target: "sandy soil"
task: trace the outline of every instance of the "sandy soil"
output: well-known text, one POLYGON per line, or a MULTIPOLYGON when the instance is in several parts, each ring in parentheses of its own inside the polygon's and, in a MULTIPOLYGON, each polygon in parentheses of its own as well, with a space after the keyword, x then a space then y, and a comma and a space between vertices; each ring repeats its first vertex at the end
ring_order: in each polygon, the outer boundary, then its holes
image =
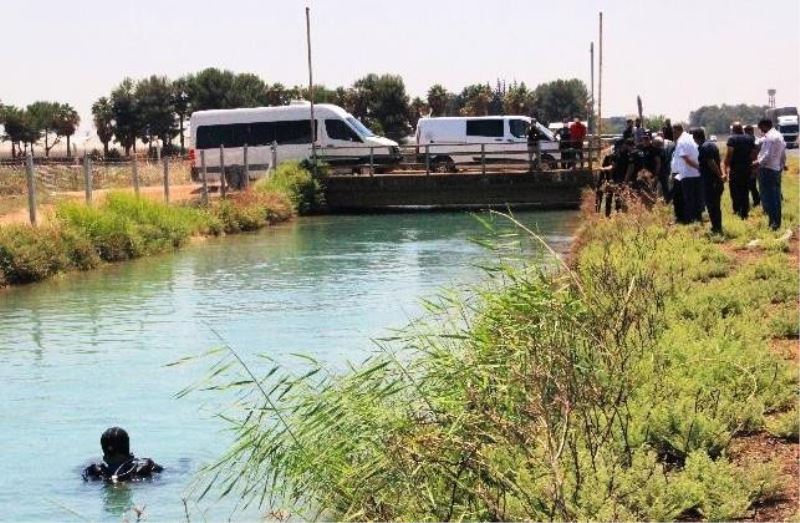
MULTIPOLYGON (((170 186, 170 202, 176 202, 188 201, 201 198, 201 186, 197 184, 170 186)), ((23 223, 29 223, 29 213, 27 207, 23 206, 0 215, 0 224, 23 223)), ((157 186, 149 186, 140 188, 140 195, 149 199, 160 200, 164 199, 163 187, 157 186)), ((38 206, 38 223, 45 223, 52 218, 55 203, 46 203, 38 206)), ((55 201, 72 200, 83 200, 85 196, 83 191, 73 191, 53 194, 51 200, 55 201)), ((132 190, 120 189, 103 189, 93 191, 93 202, 101 202, 107 193, 112 191, 117 192, 121 191, 132 192, 132 190)), ((209 195, 214 196, 213 191, 209 195)))

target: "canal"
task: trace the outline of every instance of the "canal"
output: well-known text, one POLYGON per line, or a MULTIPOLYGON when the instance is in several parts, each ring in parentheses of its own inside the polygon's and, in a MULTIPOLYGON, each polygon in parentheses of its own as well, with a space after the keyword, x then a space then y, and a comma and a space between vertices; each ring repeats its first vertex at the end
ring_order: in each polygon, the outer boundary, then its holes
MULTIPOLYGON (((202 241, 177 253, 110 266, 92 272, 72 274, 45 283, 0 290, 0 521, 76 520, 120 521, 124 511, 133 505, 143 507, 150 521, 183 519, 185 497, 192 520, 227 520, 233 508, 233 500, 195 502, 188 485, 199 467, 214 460, 232 442, 223 425, 198 397, 175 398, 176 393, 204 375, 204 365, 167 367, 170 362, 205 351, 218 344, 208 326, 213 326, 248 359, 266 353, 290 366, 292 352, 308 354, 336 368, 360 359, 374 348, 371 340, 421 314, 420 299, 434 296, 438 290, 479 283, 483 274, 478 266, 492 259, 487 251, 470 240, 486 232, 474 217, 461 212, 308 218, 252 234, 202 241), (100 455, 99 438, 104 428, 119 424, 130 432, 133 453, 151 457, 166 467, 164 475, 154 482, 116 487, 82 482, 80 468, 100 455)), ((558 251, 568 248, 575 212, 542 212, 517 214, 523 222, 536 228, 558 251)), ((532 253, 534 263, 551 263, 543 252, 532 253)), ((251 511, 232 519, 254 519, 251 511)))

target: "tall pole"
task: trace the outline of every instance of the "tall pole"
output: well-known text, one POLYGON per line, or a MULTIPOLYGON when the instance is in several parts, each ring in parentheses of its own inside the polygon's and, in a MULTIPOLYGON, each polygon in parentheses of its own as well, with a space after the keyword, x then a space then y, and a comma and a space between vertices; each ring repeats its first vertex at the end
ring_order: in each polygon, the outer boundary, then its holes
POLYGON ((590 133, 594 133, 596 130, 596 124, 594 116, 594 110, 595 98, 594 89, 595 85, 594 72, 594 42, 590 42, 590 96, 589 113, 590 129, 590 133))
POLYGON ((597 134, 599 139, 598 146, 601 146, 602 126, 602 78, 603 56, 603 13, 599 12, 599 51, 598 74, 598 90, 597 113, 597 117, 598 121, 597 126, 597 134))
POLYGON ((312 71, 311 45, 310 24, 310 8, 306 7, 305 11, 306 15, 307 43, 308 66, 309 80, 310 117, 311 143, 313 167, 313 175, 317 174, 316 136, 314 105, 313 72, 312 71))

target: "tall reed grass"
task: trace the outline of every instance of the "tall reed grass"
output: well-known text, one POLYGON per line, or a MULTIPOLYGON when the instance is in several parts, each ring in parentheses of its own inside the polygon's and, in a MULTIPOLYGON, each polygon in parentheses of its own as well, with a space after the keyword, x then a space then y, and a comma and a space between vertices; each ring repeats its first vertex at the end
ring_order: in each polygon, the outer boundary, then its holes
MULTIPOLYGON (((262 370, 246 363, 235 349, 226 345, 205 355, 216 359, 207 377, 180 395, 209 391, 224 398, 223 418, 229 422, 236 441, 198 480, 198 495, 236 496, 244 506, 255 504, 266 510, 288 509, 299 517, 344 520, 670 520, 688 518, 723 520, 742 517, 753 503, 770 498, 778 488, 775 471, 766 465, 744 469, 729 462, 726 451, 734 436, 764 427, 766 414, 785 411, 797 403, 797 378, 788 363, 770 351, 768 342, 786 331, 765 321, 780 307, 797 308, 799 275, 780 241, 753 256, 736 252, 734 239, 720 240, 699 227, 673 227, 669 210, 658 206, 651 212, 635 207, 608 220, 586 214, 570 267, 547 273, 536 267, 499 267, 490 277, 502 280, 502 287, 480 288, 464 301, 441 300, 425 318, 380 344, 376 355, 338 375, 307 358, 302 371, 292 373, 275 361, 262 370)), ((785 225, 797 231, 797 176, 786 179, 785 225)), ((766 236, 760 211, 737 226, 741 241, 766 236)), ((736 220, 726 208, 726 224, 736 220)))

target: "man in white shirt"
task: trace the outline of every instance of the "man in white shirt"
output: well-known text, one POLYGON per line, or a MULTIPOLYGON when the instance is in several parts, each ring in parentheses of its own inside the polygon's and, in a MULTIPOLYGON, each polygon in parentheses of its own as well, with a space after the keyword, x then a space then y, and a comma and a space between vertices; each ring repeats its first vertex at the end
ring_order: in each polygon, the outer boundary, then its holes
POLYGON ((773 230, 779 229, 781 225, 781 174, 785 167, 786 162, 785 143, 783 136, 774 128, 771 120, 762 118, 758 126, 763 135, 760 145, 760 149, 754 164, 758 171, 758 180, 762 206, 769 219, 769 227, 773 230))
POLYGON ((671 163, 671 170, 680 188, 681 210, 681 216, 678 217, 682 223, 690 223, 701 220, 704 203, 698 160, 698 148, 692 136, 685 132, 682 124, 674 124, 672 127, 675 140, 675 148, 671 163))

